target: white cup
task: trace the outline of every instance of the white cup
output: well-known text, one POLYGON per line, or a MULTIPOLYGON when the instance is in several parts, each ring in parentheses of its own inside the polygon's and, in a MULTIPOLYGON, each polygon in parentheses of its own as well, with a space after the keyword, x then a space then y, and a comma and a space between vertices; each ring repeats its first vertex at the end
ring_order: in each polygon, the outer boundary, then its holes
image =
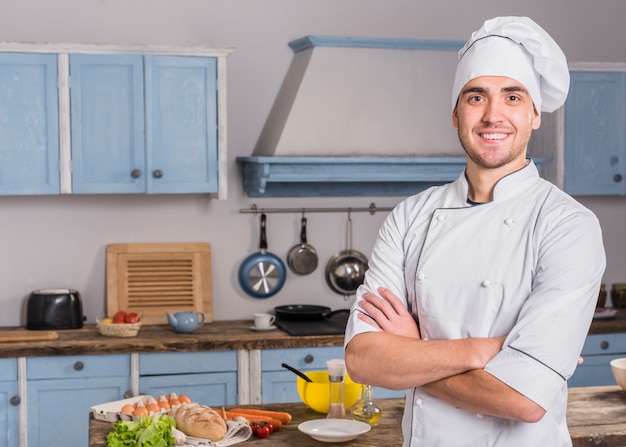
POLYGON ((254 323, 256 328, 261 329, 267 329, 271 328, 275 320, 275 316, 271 314, 267 313, 254 313, 254 323))

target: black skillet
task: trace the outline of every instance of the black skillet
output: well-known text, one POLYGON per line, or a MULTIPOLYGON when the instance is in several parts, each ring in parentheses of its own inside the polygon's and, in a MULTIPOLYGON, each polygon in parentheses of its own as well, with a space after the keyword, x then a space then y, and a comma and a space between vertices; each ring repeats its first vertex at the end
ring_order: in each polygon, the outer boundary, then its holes
POLYGON ((322 320, 339 313, 349 313, 350 309, 341 309, 333 311, 328 307, 316 305, 284 305, 275 307, 274 310, 276 317, 284 320, 299 321, 307 321, 322 320))
POLYGON ((257 298, 267 298, 274 295, 283 287, 286 277, 286 271, 285 266, 281 259, 276 255, 267 250, 266 225, 266 215, 261 213, 260 224, 260 247, 259 252, 249 255, 242 263, 239 269, 238 277, 240 285, 245 292, 251 296, 257 298))

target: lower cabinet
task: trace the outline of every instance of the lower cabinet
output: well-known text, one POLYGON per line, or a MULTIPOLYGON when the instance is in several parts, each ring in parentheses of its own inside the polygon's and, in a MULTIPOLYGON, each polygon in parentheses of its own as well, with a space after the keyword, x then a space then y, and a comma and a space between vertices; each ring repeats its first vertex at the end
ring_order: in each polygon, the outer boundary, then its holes
POLYGON ((18 392, 18 384, 17 363, 17 359, 0 359, 0 445, 10 447, 18 447, 19 442, 18 421, 19 406, 21 402, 18 392))
POLYGON ((211 406, 233 405, 238 403, 237 381, 237 351, 211 351, 206 352, 147 353, 139 355, 139 388, 140 394, 148 394, 156 397, 174 392, 178 395, 185 394, 189 396, 192 401, 211 406))
POLYGON ((123 399, 125 394, 130 388, 130 355, 90 355, 84 356, 40 357, 27 359, 27 434, 29 447, 57 446, 70 447, 83 447, 88 445, 88 418, 91 407, 102 403, 123 399))
MULTIPOLYGON (((261 373, 262 403, 275 403, 300 402, 297 388, 296 375, 282 367, 281 363, 285 363, 303 372, 327 369, 326 361, 332 359, 344 359, 344 353, 342 345, 334 347, 301 348, 287 349, 273 349, 261 351, 261 373)), ((403 397, 406 392, 374 387, 374 399, 380 398, 403 397)))
POLYGON ((610 361, 616 358, 626 357, 626 333, 614 333, 612 334, 599 334, 589 335, 586 340, 582 352, 583 364, 578 366, 573 376, 569 379, 568 384, 571 387, 616 385, 616 382, 612 374, 610 366, 610 361))

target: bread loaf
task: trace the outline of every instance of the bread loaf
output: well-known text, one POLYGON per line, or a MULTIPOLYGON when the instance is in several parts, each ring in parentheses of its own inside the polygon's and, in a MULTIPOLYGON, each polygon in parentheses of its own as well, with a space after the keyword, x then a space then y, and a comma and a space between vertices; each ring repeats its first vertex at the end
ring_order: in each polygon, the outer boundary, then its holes
POLYGON ((223 418, 215 411, 207 406, 202 406, 193 402, 192 404, 184 404, 170 411, 169 415, 175 419, 177 429, 189 436, 208 439, 215 442, 222 440, 225 436, 227 431, 227 426, 223 418))

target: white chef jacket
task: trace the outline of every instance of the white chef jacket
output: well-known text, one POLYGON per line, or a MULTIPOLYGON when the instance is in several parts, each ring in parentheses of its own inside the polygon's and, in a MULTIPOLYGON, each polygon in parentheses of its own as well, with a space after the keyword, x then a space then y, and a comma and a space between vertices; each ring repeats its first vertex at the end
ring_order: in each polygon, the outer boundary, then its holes
POLYGON ((371 257, 364 284, 359 289, 346 330, 345 345, 357 334, 377 330, 358 319, 355 309, 364 292, 384 286, 402 298, 418 323, 423 340, 507 336, 503 348, 485 367, 486 371, 534 401, 547 411, 538 423, 526 423, 468 412, 435 398, 418 387, 408 391, 402 425, 405 447, 525 447, 572 446, 566 422, 567 380, 573 373, 592 319, 605 266, 605 256, 599 222, 591 212, 552 184, 540 178, 534 162, 530 161, 525 167, 501 179, 495 186, 492 202, 478 205, 467 204, 468 184, 463 173, 454 183, 431 188, 400 203, 386 219, 379 232, 371 257))

